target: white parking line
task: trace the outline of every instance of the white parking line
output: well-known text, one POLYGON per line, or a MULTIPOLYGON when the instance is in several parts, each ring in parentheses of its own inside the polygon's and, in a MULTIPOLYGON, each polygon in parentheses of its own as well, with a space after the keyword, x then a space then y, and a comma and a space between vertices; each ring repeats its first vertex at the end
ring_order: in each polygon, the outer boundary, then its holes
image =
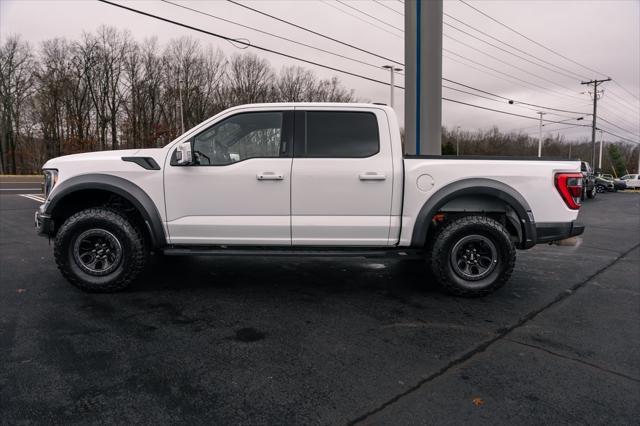
POLYGON ((0 188, 0 191, 26 191, 24 190, 33 191, 40 191, 43 189, 41 188, 0 188))
POLYGON ((42 197, 37 195, 31 194, 18 194, 19 196, 33 200, 39 202, 44 203, 45 201, 46 200, 42 197))

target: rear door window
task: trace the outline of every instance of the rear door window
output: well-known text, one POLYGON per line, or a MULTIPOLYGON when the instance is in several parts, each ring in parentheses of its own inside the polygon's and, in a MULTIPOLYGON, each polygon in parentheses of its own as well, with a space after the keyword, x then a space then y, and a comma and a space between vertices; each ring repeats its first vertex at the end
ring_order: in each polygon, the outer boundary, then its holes
POLYGON ((296 146, 296 157, 325 158, 361 158, 373 156, 379 152, 379 138, 378 123, 375 114, 368 112, 330 111, 309 111, 305 113, 304 124, 304 135, 299 135, 299 140, 296 146))

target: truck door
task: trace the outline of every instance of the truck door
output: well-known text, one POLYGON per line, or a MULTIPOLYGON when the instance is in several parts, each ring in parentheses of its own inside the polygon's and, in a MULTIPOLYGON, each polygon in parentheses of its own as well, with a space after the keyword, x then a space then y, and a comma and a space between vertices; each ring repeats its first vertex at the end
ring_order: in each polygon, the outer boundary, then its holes
POLYGON ((319 245, 384 246, 389 245, 389 236, 393 181, 393 167, 388 125, 385 112, 354 107, 338 111, 309 107, 295 112, 295 141, 291 188, 291 224, 293 245, 319 245))
POLYGON ((278 111, 259 110, 236 113, 221 120, 197 134, 193 139, 194 164, 186 166, 169 165, 165 170, 165 189, 167 226, 171 244, 199 244, 290 245, 290 197, 293 127, 293 108, 278 111))

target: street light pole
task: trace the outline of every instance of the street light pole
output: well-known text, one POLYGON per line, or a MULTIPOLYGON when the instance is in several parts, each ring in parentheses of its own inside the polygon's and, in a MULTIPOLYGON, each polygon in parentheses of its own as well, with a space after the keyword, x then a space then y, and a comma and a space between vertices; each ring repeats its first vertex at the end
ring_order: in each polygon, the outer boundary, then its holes
POLYGON ((598 168, 600 171, 601 173, 602 169, 602 165, 603 145, 604 142, 603 137, 603 131, 599 129, 600 133, 600 142, 599 151, 598 168))
POLYGON ((543 112, 538 112, 539 116, 540 115, 539 127, 539 131, 538 150, 538 157, 541 157, 542 149, 542 136, 543 118, 542 118, 545 113, 543 112))
POLYGON ((180 117, 181 123, 182 134, 184 134, 185 130, 184 126, 184 122, 183 105, 181 87, 182 81, 179 80, 178 84, 179 94, 180 117))
POLYGON ((387 69, 390 71, 390 107, 394 109, 394 98, 395 78, 395 72, 403 71, 402 70, 402 68, 396 67, 392 65, 383 65, 382 68, 387 69))

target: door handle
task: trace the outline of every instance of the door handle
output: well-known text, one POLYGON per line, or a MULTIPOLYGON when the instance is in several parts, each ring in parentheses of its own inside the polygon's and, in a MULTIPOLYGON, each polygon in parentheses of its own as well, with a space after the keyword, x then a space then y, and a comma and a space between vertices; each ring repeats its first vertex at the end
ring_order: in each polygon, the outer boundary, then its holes
POLYGON ((379 181, 386 180, 386 176, 384 174, 375 172, 364 172, 366 173, 362 173, 358 176, 361 181, 370 180, 375 181, 379 181))
POLYGON ((257 173, 256 178, 258 180, 282 180, 284 179, 284 175, 282 173, 268 172, 257 173))

